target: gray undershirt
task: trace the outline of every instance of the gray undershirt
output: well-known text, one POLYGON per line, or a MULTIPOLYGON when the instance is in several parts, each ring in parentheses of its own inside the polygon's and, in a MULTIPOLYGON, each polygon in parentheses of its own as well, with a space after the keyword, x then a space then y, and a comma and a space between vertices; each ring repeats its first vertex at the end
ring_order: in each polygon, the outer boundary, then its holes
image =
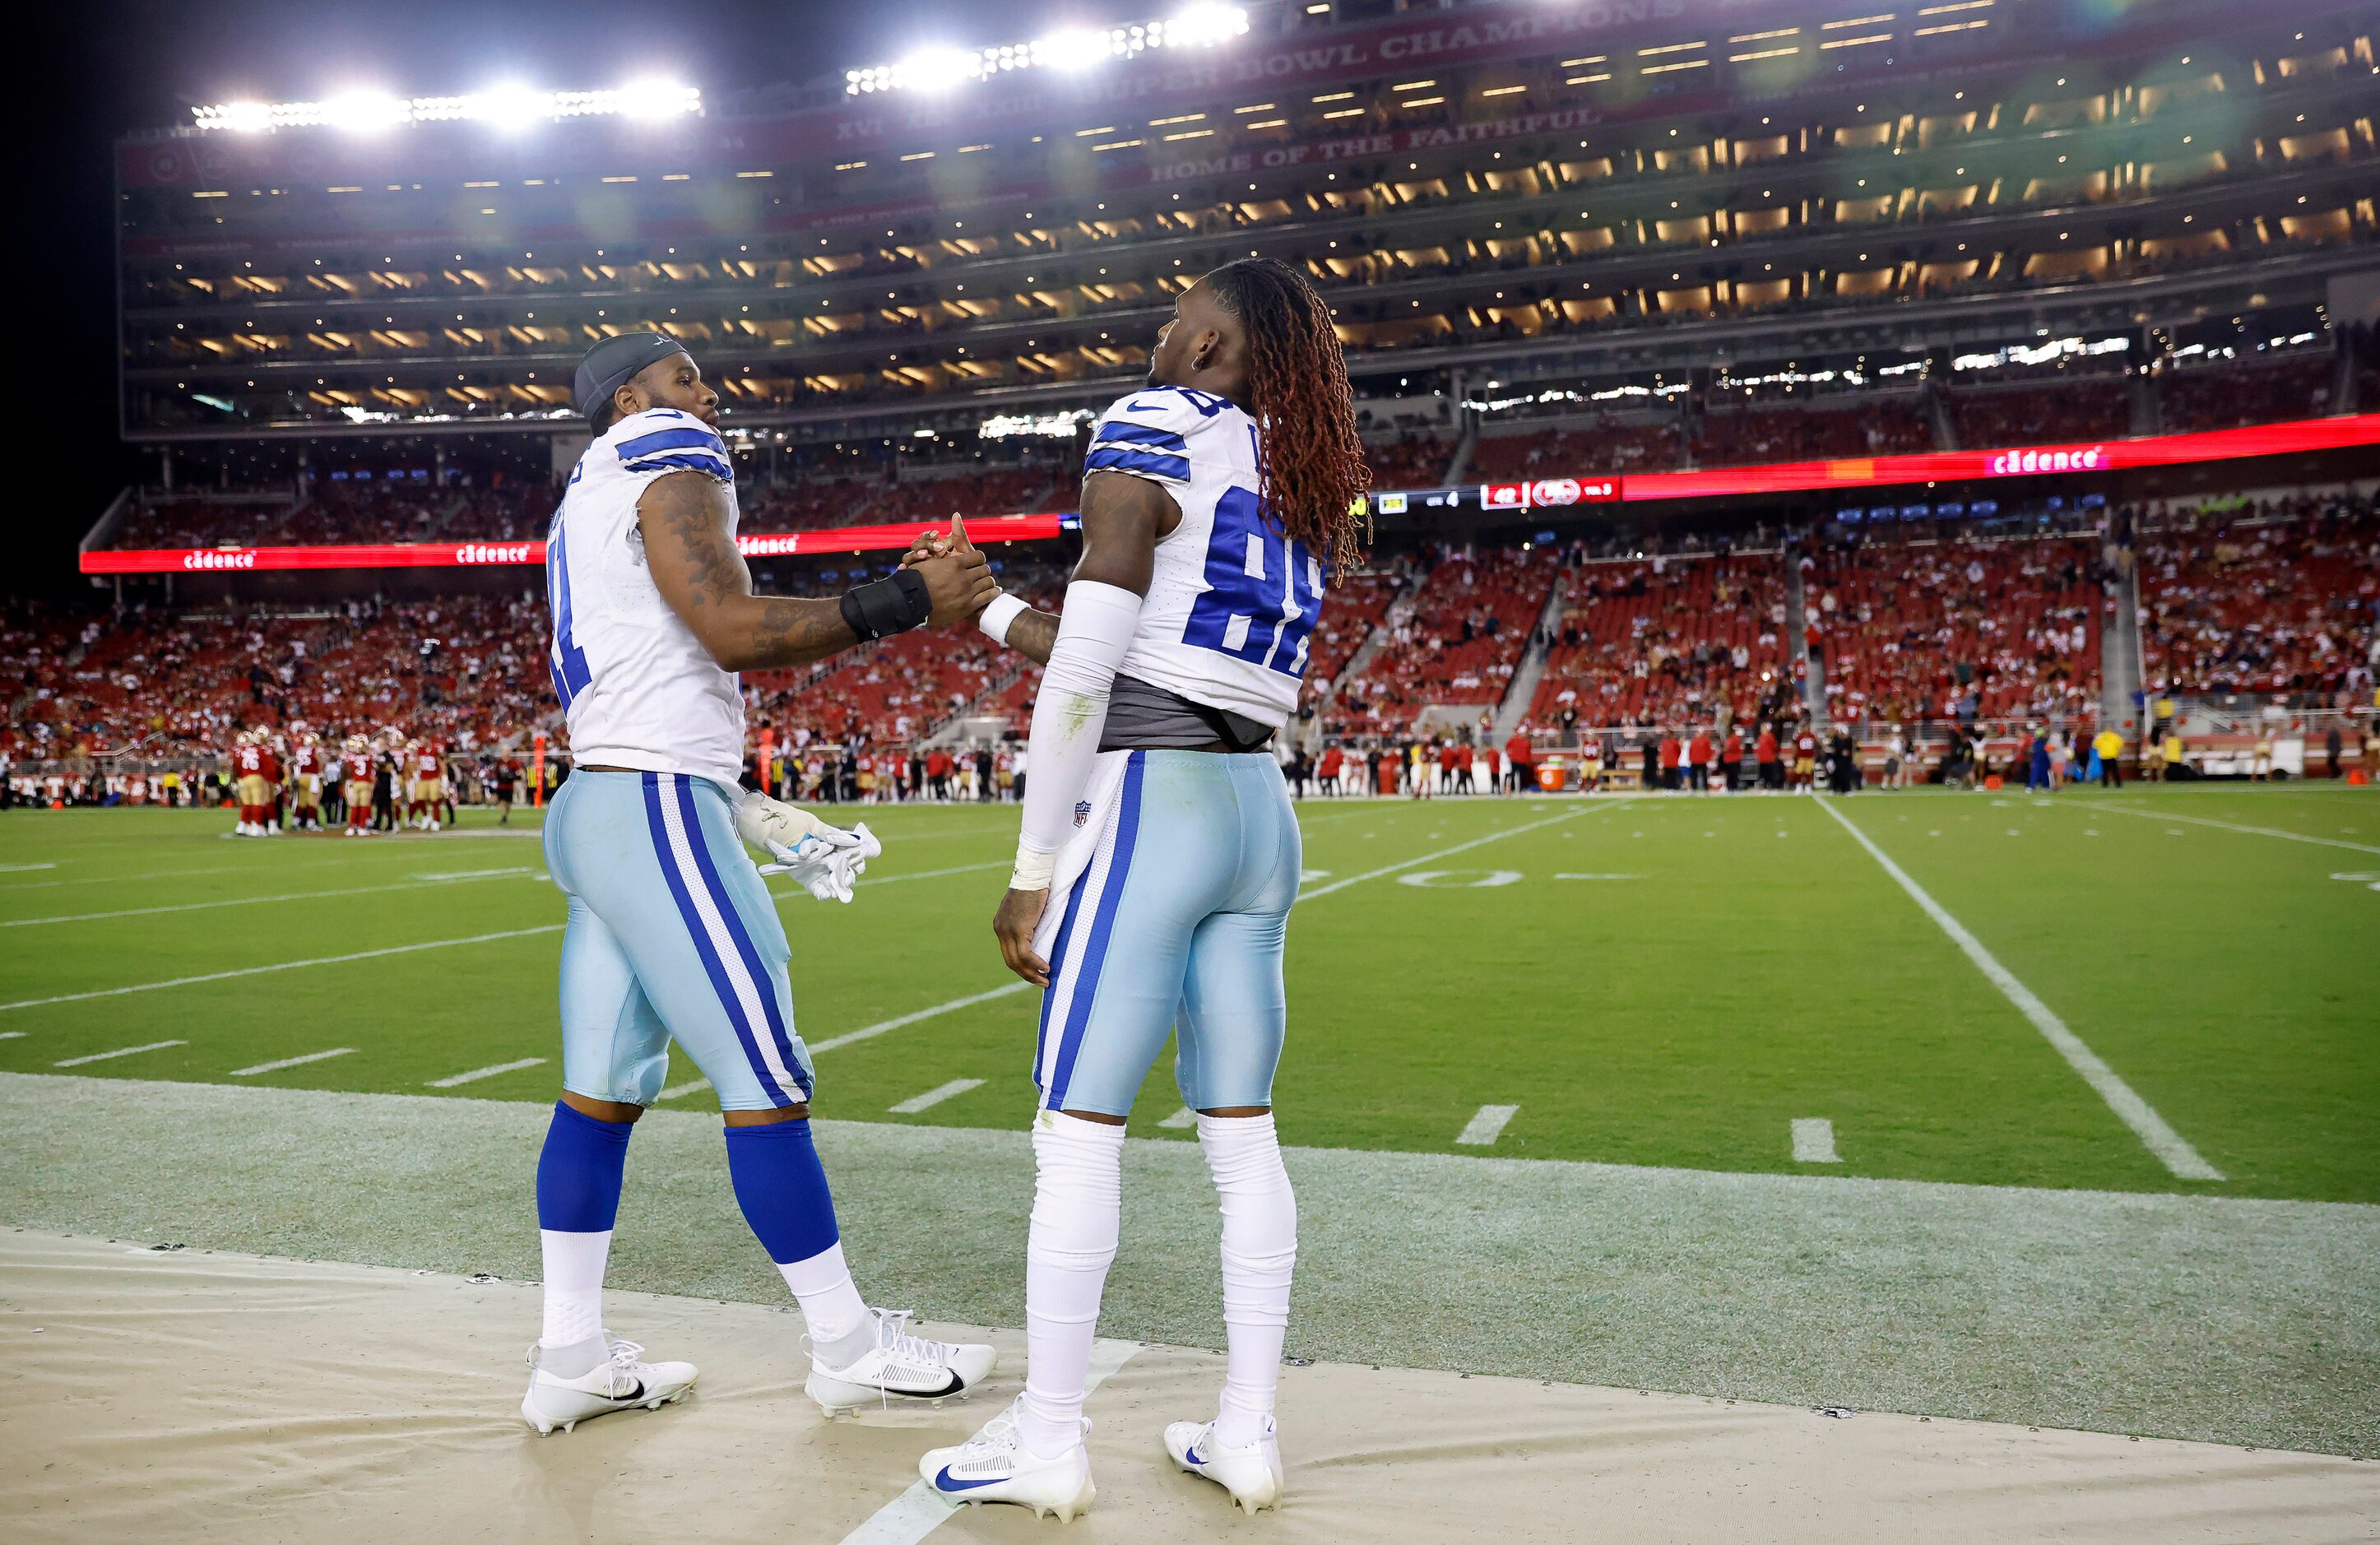
MULTIPOLYGON (((1212 724, 1177 694, 1121 673, 1114 679, 1099 749, 1195 749, 1208 748, 1225 739, 1212 724)), ((1272 730, 1266 724, 1226 710, 1210 709, 1230 729, 1236 743, 1257 750, 1268 741, 1272 730)))

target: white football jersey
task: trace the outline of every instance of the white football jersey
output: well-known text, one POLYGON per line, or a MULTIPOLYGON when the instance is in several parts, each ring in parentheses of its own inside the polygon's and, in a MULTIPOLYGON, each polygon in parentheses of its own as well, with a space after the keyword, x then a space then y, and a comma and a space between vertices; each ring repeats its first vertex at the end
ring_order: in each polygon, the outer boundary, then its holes
POLYGON ((661 596, 647 565, 637 502, 655 477, 688 470, 710 477, 726 487, 731 538, 737 520, 732 465, 720 436, 698 418, 682 411, 657 408, 625 417, 589 446, 574 470, 549 531, 546 565, 553 631, 549 662, 577 762, 702 776, 733 785, 740 773, 746 730, 737 676, 721 668, 661 596))
POLYGON ((1286 538, 1263 517, 1259 507, 1257 425, 1245 412, 1224 398, 1184 387, 1149 387, 1123 397, 1107 411, 1095 430, 1085 474, 1110 470, 1141 477, 1165 487, 1181 510, 1181 521, 1157 543, 1151 584, 1121 671, 1184 698, 1279 728, 1294 711, 1323 593, 1322 567, 1304 544, 1286 538))

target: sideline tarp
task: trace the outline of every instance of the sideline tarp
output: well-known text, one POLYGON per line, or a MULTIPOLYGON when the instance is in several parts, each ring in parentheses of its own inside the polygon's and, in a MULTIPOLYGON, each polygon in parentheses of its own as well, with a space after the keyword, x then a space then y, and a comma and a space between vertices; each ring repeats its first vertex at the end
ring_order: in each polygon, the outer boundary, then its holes
MULTIPOLYGON (((18 1543, 92 1539, 411 1542, 675 1539, 916 1540, 917 1528, 882 1513, 912 1482, 918 1451, 962 1438, 1013 1397, 1021 1377, 1021 1336, 995 1332, 1003 1367, 976 1400, 826 1424, 804 1397, 798 1319, 760 1306, 621 1293, 607 1303, 613 1330, 704 1369, 696 1395, 659 1413, 629 1412, 540 1441, 517 1422, 522 1353, 538 1322, 534 1287, 377 1268, 178 1251, 20 1231, 0 1235, 0 1333, 13 1353, 0 1419, 0 1537, 18 1543)), ((1285 1370, 1281 1408, 1291 1498, 1281 1514, 1239 1519, 1218 1490, 1173 1472, 1156 1445, 1163 1422, 1210 1411, 1221 1361, 1209 1352, 1148 1346, 1092 1395, 1098 1509, 1062 1538, 1165 1545, 1241 1535, 1302 1541, 1821 1540, 2343 1540, 2380 1532, 2380 1465, 2291 1453, 1864 1413, 1835 1419, 1793 1407, 1332 1364, 1285 1370)), ((1044 1539, 1054 1526, 1011 1508, 961 1510, 930 1534, 934 1541, 1044 1539)))

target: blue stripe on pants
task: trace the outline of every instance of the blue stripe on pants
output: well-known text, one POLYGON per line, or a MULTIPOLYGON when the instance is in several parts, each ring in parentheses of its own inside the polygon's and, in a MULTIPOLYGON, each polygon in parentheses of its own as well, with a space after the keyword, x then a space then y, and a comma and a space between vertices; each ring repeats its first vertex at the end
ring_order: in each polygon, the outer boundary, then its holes
MULTIPOLYGON (((664 818, 661 780, 677 776, 647 772, 641 777, 649 825, 660 868, 705 970, 762 1089, 778 1108, 796 1103, 771 1074, 759 1049, 755 1030, 682 873, 664 818)), ((699 829, 689 831, 689 845, 699 850, 699 829)), ((768 979, 763 977, 757 985, 765 992, 768 979)))
MULTIPOLYGON (((1064 1094, 1087 1027, 1111 935, 1114 917, 1129 875, 1139 822, 1146 752, 1132 751, 1123 776, 1117 828, 1105 884, 1095 913, 1081 968, 1075 978, 1066 1025, 1050 1072, 1045 1108, 1062 1111, 1064 1094)), ((1074 905, 1070 898, 1070 922, 1074 905)))
MULTIPOLYGON (((795 1078, 806 1101, 811 1092, 799 1062, 793 1054, 786 1026, 774 991, 771 975, 766 970, 740 915, 722 882, 707 843, 702 838, 690 783, 683 777, 675 778, 676 805, 688 837, 696 866, 761 1003, 777 1060, 795 1078)), ((764 1071, 763 1084, 771 1080, 764 1071)))

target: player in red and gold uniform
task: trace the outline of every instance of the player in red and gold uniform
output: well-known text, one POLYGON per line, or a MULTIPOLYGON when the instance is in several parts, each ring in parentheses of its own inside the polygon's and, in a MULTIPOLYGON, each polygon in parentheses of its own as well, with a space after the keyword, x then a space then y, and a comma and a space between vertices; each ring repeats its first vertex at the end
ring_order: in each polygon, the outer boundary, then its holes
POLYGON ((345 787, 347 812, 346 835, 370 834, 374 778, 373 757, 370 742, 363 735, 349 735, 344 744, 340 770, 345 787))
POLYGON ((271 830, 270 818, 277 764, 261 729, 243 732, 234 745, 231 757, 239 819, 235 834, 246 836, 261 836, 271 830))
POLYGON ((402 764, 409 780, 407 823, 432 832, 439 830, 438 807, 443 795, 443 763, 439 748, 432 742, 416 740, 408 742, 402 764))
POLYGON ((296 734, 291 758, 293 823, 298 830, 322 831, 321 811, 324 761, 318 736, 311 732, 301 730, 296 734))

